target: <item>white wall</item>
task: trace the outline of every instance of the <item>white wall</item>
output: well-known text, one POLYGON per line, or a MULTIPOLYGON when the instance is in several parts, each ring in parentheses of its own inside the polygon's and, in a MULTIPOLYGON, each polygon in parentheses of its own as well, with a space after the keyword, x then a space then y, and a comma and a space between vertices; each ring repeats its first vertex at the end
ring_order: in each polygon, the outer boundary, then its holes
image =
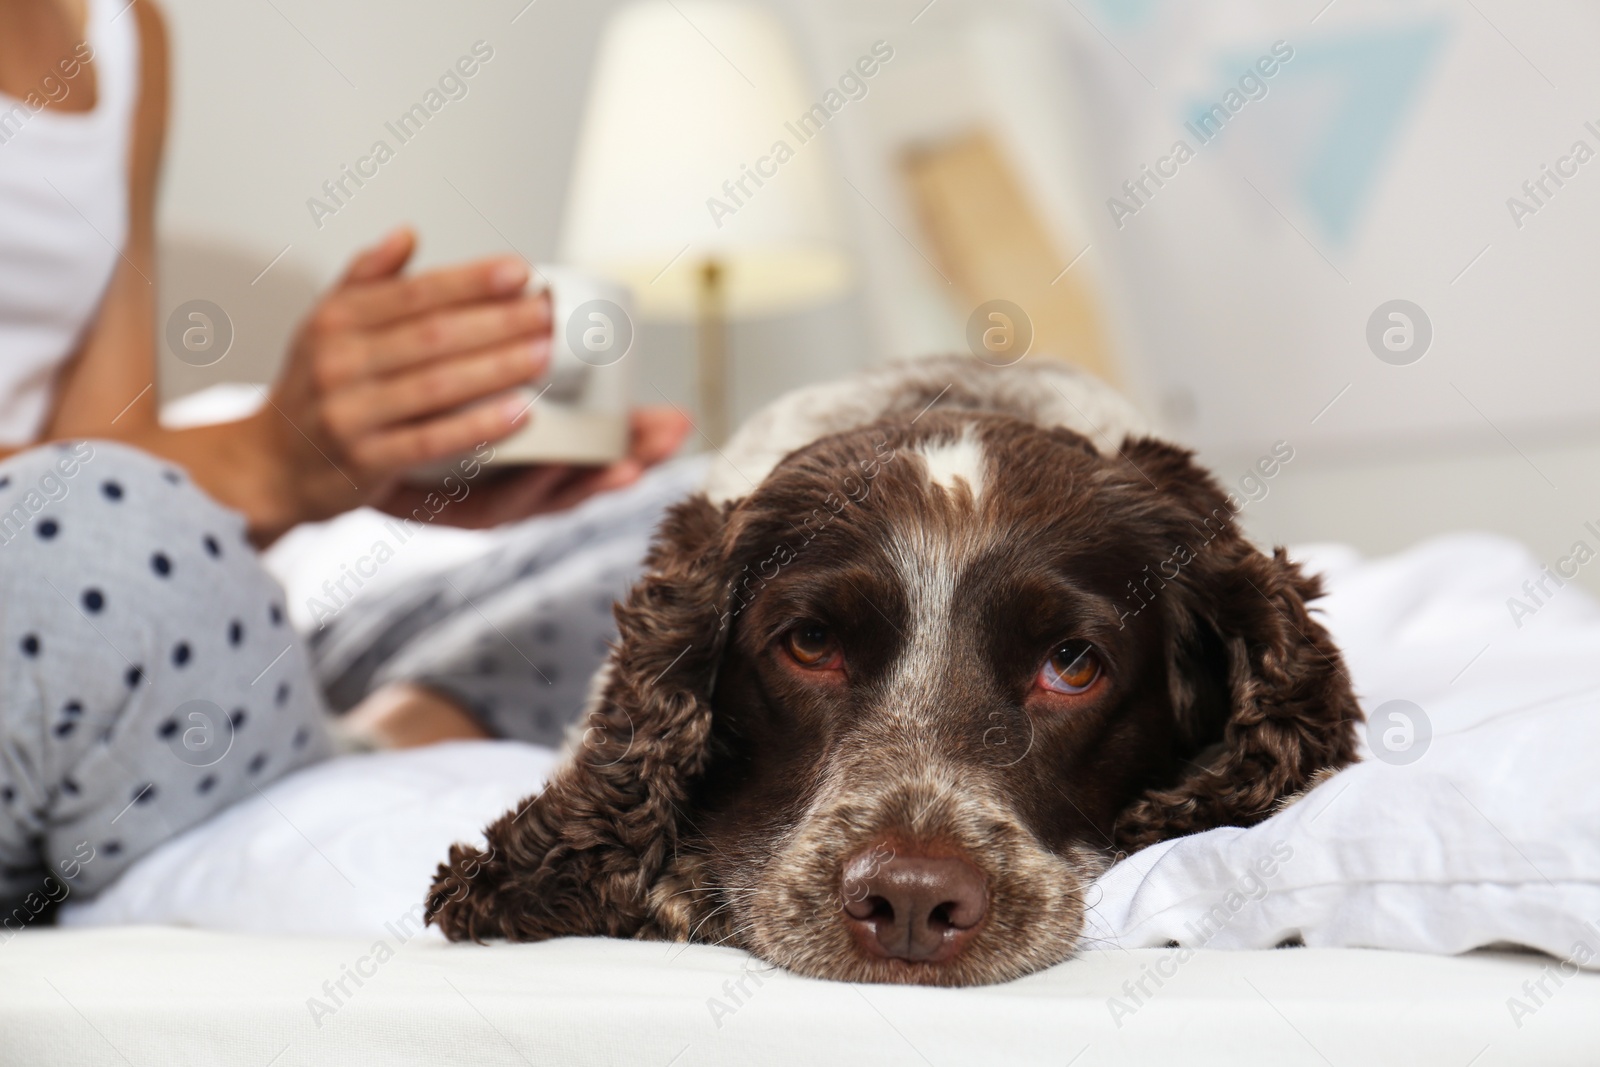
MULTIPOLYGON (((1477 0, 1217 1, 1209 4, 1040 1, 1059 15, 1091 121, 1096 248, 1120 282, 1139 355, 1158 385, 1161 414, 1221 473, 1240 472, 1281 439, 1297 450, 1266 501, 1247 510, 1246 523, 1263 541, 1343 540, 1382 553, 1449 529, 1487 529, 1523 540, 1546 562, 1565 554, 1579 538, 1600 546, 1583 528, 1600 510, 1600 158, 1575 168, 1535 216, 1513 219, 1506 202, 1581 139, 1600 150, 1600 9, 1572 0, 1535 5, 1477 0), (1133 215, 1114 223, 1106 206, 1122 185, 1187 134, 1181 120, 1228 89, 1245 66, 1279 40, 1295 49, 1262 98, 1249 103, 1133 215), (1435 335, 1425 356, 1407 366, 1382 363, 1369 348, 1365 328, 1376 307, 1397 297, 1420 304, 1435 335), (1325 194, 1330 173, 1366 191, 1343 226, 1325 194)), ((1579 579, 1600 591, 1600 567, 1579 579)))

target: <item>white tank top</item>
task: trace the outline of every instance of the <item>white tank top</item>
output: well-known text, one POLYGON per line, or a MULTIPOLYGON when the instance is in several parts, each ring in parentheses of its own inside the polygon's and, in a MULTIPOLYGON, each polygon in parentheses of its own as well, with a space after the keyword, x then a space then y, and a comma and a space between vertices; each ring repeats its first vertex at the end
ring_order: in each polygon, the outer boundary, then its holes
POLYGON ((49 412, 58 371, 78 347, 117 266, 128 229, 129 145, 140 80, 137 17, 119 0, 89 0, 87 34, 97 81, 96 107, 86 113, 33 108, 28 101, 0 93, 0 444, 21 445, 37 439, 49 412))

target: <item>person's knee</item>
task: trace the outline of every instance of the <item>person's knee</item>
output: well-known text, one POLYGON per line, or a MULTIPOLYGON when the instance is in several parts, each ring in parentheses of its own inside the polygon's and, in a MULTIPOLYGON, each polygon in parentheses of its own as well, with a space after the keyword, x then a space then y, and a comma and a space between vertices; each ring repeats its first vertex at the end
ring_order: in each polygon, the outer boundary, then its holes
POLYGON ((39 542, 53 542, 70 520, 74 528, 111 547, 135 533, 201 527, 207 553, 221 559, 224 542, 243 539, 243 518, 209 498, 178 465, 120 443, 100 439, 47 444, 18 454, 0 464, 0 543, 10 543, 30 530, 39 542))
POLYGON ((41 445, 16 454, 0 462, 0 540, 10 541, 45 513, 63 508, 73 498, 97 494, 110 504, 128 504, 127 510, 174 514, 197 506, 219 511, 223 509, 196 487, 181 468, 167 461, 124 444, 105 440, 78 440, 41 445), (128 496, 128 483, 161 483, 165 490, 161 500, 151 496, 142 500, 128 496))
POLYGON ((0 543, 9 543, 33 527, 43 514, 75 492, 80 492, 86 471, 101 449, 96 442, 82 441, 49 445, 27 450, 0 462, 0 543))
MULTIPOLYGON (((189 659, 187 627, 209 618, 230 647, 242 649, 247 630, 287 628, 281 590, 246 539, 243 517, 212 500, 180 468, 160 458, 114 442, 86 441, 42 446, 0 465, 0 544, 8 545, 9 566, 0 567, 0 591, 37 603, 32 625, 48 627, 40 614, 63 598, 109 640, 157 640, 172 646, 159 651, 185 670, 189 659)), ((23 651, 33 656, 37 637, 23 651)))

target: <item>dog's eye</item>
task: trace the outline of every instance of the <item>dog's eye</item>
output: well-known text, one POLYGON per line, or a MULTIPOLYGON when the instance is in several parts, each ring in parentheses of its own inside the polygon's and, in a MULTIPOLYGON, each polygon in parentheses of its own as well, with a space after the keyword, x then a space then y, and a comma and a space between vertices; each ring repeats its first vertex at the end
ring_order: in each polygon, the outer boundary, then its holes
POLYGON ((1102 674, 1102 666, 1099 657, 1092 645, 1085 641, 1074 640, 1065 643, 1052 654, 1040 669, 1038 683, 1042 688, 1055 692, 1073 695, 1087 691, 1102 674))
POLYGON ((835 662, 839 657, 837 642, 826 627, 818 623, 804 623, 790 630, 786 638, 786 647, 790 655, 802 666, 821 669, 836 666, 835 662))

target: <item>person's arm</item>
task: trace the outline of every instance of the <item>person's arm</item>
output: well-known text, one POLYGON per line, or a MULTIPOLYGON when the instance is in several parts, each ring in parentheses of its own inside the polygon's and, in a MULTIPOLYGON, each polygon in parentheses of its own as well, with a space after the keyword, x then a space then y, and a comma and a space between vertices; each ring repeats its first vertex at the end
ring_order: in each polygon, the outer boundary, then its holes
POLYGON ((139 3, 130 12, 138 22, 141 62, 140 89, 130 146, 127 237, 95 319, 79 349, 58 378, 53 413, 46 427, 46 438, 107 433, 110 426, 122 430, 156 424, 154 311, 155 307, 154 203, 165 136, 168 84, 167 37, 160 16, 151 4, 139 3))
POLYGON ((247 514, 253 529, 266 530, 286 527, 292 508, 252 430, 242 423, 167 434, 159 429, 155 315, 156 243, 154 219, 168 108, 168 40, 161 14, 152 3, 139 3, 132 6, 140 40, 141 74, 129 159, 129 228, 125 242, 90 331, 58 380, 53 412, 44 432, 45 439, 91 436, 121 439, 180 462, 218 500, 247 514))
MULTIPOLYGON (((549 361, 549 302, 543 295, 524 295, 529 268, 518 259, 491 259, 403 277, 416 243, 409 231, 399 230, 356 258, 341 280, 324 295, 297 331, 284 369, 259 413, 241 421, 183 430, 163 430, 158 420, 155 302, 155 204, 167 113, 168 55, 165 28, 154 4, 132 4, 141 36, 141 87, 130 160, 130 230, 118 265, 86 340, 61 376, 45 439, 92 436, 122 440, 180 464, 214 499, 245 514, 253 538, 264 545, 299 521, 325 518, 364 503, 397 504, 406 499, 405 472, 502 438, 528 419, 526 405, 512 389, 540 377, 549 361)), ((494 480, 475 492, 475 504, 441 519, 476 524, 504 521, 632 480, 643 467, 671 452, 687 428, 672 411, 640 413, 631 457, 601 472, 538 468, 494 480)))

